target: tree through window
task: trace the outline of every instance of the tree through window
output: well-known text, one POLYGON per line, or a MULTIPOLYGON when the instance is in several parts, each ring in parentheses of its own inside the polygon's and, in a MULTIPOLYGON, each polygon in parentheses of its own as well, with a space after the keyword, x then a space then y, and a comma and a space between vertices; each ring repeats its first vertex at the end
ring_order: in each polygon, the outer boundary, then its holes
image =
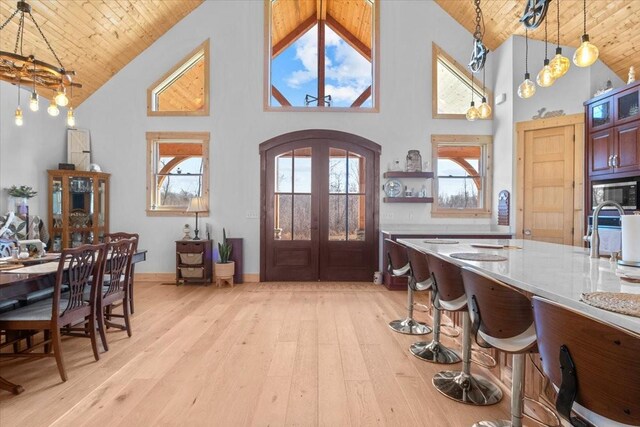
POLYGON ((374 74, 375 54, 374 41, 376 4, 371 0, 267 0, 270 28, 267 34, 269 63, 269 71, 267 103, 269 107, 315 107, 374 108, 376 95, 374 74))

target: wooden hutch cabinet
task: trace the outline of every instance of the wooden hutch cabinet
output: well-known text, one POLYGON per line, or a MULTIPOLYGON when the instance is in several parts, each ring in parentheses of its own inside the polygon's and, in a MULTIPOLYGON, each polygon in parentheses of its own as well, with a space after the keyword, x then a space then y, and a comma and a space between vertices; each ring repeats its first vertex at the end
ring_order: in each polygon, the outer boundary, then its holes
POLYGON ((48 170, 48 194, 49 230, 52 241, 48 251, 57 252, 65 248, 77 247, 83 244, 99 243, 104 241, 104 234, 109 232, 109 180, 110 174, 99 172, 90 172, 70 170, 48 170))

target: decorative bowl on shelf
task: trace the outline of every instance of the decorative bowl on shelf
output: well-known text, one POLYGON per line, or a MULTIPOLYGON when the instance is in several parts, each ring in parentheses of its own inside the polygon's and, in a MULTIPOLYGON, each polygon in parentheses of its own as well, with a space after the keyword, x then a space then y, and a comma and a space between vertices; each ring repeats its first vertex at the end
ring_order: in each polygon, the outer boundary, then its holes
POLYGON ((70 225, 73 227, 85 227, 89 224, 90 216, 83 211, 72 211, 69 216, 70 225))

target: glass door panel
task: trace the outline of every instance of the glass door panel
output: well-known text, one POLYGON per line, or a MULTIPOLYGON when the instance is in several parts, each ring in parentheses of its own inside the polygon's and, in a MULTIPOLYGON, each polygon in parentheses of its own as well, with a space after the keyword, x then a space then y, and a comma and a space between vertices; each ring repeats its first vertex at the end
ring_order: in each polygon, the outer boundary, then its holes
POLYGON ((275 159, 275 169, 274 216, 273 220, 274 226, 274 240, 311 240, 311 191, 312 183, 311 148, 301 148, 278 155, 275 159))
POLYGON ((329 196, 328 241, 365 240, 365 217, 366 170, 365 157, 342 149, 330 148, 329 153, 329 196))
MULTIPOLYGON (((93 179, 82 177, 70 177, 69 180, 70 189, 69 194, 69 223, 72 229, 84 229, 93 225, 93 179)), ((70 242, 75 242, 72 238, 70 242)))
POLYGON ((98 194, 96 199, 97 203, 96 211, 97 215, 97 223, 98 227, 105 227, 106 205, 106 181, 101 178, 98 182, 98 194))

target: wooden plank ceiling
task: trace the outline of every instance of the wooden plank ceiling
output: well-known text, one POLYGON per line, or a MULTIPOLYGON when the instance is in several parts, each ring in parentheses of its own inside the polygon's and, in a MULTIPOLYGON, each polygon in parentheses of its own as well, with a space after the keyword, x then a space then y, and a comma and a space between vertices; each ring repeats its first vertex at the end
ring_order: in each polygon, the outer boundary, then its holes
POLYGON ((367 0, 277 0, 272 2, 272 51, 274 56, 280 53, 312 27, 319 19, 327 21, 333 29, 341 35, 345 40, 366 57, 370 57, 372 45, 372 3, 367 0))
MULTIPOLYGON (((32 7, 32 14, 65 67, 77 73, 75 80, 83 85, 83 89, 73 89, 73 104, 77 106, 106 82, 115 74, 174 25, 201 4, 204 0, 95 0, 87 1, 65 0, 27 0, 32 7)), ((57 63, 28 17, 25 21, 25 40, 23 51, 25 55, 34 54, 37 58, 53 64, 57 63)), ((9 26, 3 29, 0 38, 0 50, 13 52, 18 20, 14 18, 9 26)), ((16 0, 0 0, 0 21, 4 22, 16 9, 16 0)), ((158 70, 159 75, 166 70, 158 70)), ((44 92, 43 96, 51 97, 44 92)))
MULTIPOLYGON (((587 1, 587 32, 590 36, 590 40, 599 48, 601 60, 626 82, 629 66, 639 66, 638 54, 640 50, 640 0, 615 0, 613 1, 587 1)), ((525 6, 525 0, 483 0, 481 4, 486 28, 484 40, 489 49, 494 50, 513 34, 525 36, 525 29, 519 21, 525 6)), ((560 44, 576 47, 580 45, 580 38, 583 32, 583 0, 560 0, 560 44)), ((472 0, 435 0, 447 13, 472 33, 475 31, 475 7, 472 0)), ((550 57, 554 55, 557 36, 557 0, 551 2, 547 16, 550 45, 550 57)), ((544 40, 544 24, 529 34, 532 39, 544 40)))

